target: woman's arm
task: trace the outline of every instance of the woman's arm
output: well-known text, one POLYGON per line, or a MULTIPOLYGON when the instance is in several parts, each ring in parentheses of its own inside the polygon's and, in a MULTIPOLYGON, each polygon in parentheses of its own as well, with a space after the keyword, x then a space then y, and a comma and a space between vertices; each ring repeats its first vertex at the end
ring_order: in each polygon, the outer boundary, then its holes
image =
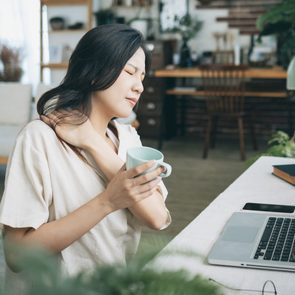
MULTIPOLYGON (((124 164, 117 154, 112 149, 106 141, 94 129, 89 119, 86 120, 83 124, 79 125, 66 124, 60 123, 56 124, 59 116, 57 111, 55 114, 51 114, 46 117, 42 116, 43 121, 53 127, 60 138, 67 142, 88 152, 94 160, 96 164, 105 175, 110 182, 115 176, 124 164)), ((159 230, 164 228, 170 224, 171 220, 170 214, 165 205, 164 199, 158 186, 157 189, 153 189, 153 194, 143 202, 139 202, 129 207, 130 211, 140 220, 150 228, 159 230)), ((162 168, 158 168, 154 172, 157 178, 162 172, 162 168)))
MULTIPOLYGON (((153 194, 149 197, 141 201, 136 203, 128 208, 138 219, 149 227, 153 229, 159 230, 164 228, 171 223, 171 219, 170 214, 165 205, 164 199, 162 195, 159 186, 157 189, 153 190, 153 194)), ((97 142, 89 142, 88 145, 85 141, 85 149, 93 158, 95 162, 105 175, 109 181, 115 176, 124 163, 118 156, 110 147, 106 142, 97 140, 97 142)), ((154 171, 158 177, 164 171, 159 167, 154 171)))
POLYGON ((80 238, 99 222, 107 215, 116 210, 131 207, 136 203, 152 195, 159 181, 156 177, 156 173, 137 177, 136 176, 153 166, 153 162, 149 162, 127 171, 121 169, 109 183, 105 191, 95 197, 90 201, 64 217, 54 221, 43 224, 38 229, 28 228, 13 228, 6 225, 4 229, 5 237, 5 252, 8 264, 13 270, 17 270, 14 263, 17 251, 14 247, 10 247, 11 243, 17 245, 23 246, 28 245, 40 246, 52 252, 56 253, 61 251, 80 238))

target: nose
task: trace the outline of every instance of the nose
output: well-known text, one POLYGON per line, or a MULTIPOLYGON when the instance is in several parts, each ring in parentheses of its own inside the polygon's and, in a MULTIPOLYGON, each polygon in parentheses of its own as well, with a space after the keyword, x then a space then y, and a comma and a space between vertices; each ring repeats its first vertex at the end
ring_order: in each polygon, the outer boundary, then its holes
POLYGON ((138 92, 136 93, 141 94, 144 90, 144 88, 143 83, 141 79, 138 79, 134 85, 133 87, 133 91, 138 92))

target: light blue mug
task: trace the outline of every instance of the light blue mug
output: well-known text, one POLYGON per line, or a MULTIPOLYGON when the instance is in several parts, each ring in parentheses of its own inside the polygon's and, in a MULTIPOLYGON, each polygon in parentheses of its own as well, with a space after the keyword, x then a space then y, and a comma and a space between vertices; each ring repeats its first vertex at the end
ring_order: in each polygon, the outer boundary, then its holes
POLYGON ((163 162, 164 158, 164 155, 159 151, 153 148, 142 146, 138 146, 140 147, 134 147, 127 150, 127 154, 126 167, 128 169, 133 168, 151 160, 155 160, 156 162, 155 166, 148 170, 149 171, 156 169, 158 167, 163 167, 166 169, 160 175, 160 177, 164 178, 169 176, 171 174, 172 170, 172 169, 171 165, 167 164, 168 163, 163 162))

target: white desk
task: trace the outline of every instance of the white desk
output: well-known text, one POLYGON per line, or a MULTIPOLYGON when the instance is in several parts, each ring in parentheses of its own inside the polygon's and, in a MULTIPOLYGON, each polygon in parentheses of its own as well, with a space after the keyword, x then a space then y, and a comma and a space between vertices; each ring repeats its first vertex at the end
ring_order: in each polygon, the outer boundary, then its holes
MULTIPOLYGON (((234 211, 239 211, 246 202, 256 202, 280 204, 295 204, 295 187, 276 177, 271 174, 273 164, 280 164, 295 163, 295 159, 268 157, 261 157, 222 193, 196 218, 179 234, 173 239, 163 251, 179 249, 195 251, 200 254, 206 257, 214 242, 222 230, 225 223, 234 211)), ((290 295, 295 294, 295 274, 291 272, 287 272, 230 267, 209 265, 205 259, 170 255, 157 258, 155 264, 159 267, 171 270, 184 268, 193 274, 200 274, 205 277, 212 278, 228 286, 243 289, 254 289, 261 290, 263 283, 267 280, 271 280, 275 283, 279 295, 290 295)), ((258 294, 254 292, 240 292, 224 289, 224 294, 258 294)))

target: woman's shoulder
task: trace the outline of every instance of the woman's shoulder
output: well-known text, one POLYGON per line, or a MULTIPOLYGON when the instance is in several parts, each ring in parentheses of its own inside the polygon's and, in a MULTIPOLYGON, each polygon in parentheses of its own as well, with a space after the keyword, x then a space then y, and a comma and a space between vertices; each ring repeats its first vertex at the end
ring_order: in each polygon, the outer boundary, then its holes
POLYGON ((37 140, 44 140, 48 141, 51 138, 56 138, 55 132, 49 126, 39 119, 35 119, 30 122, 23 128, 19 134, 18 138, 37 140))
POLYGON ((23 128, 23 132, 34 135, 32 134, 41 134, 46 133, 48 136, 48 132, 50 132, 54 133, 54 132, 51 127, 50 127, 45 123, 41 120, 40 119, 36 119, 31 121, 23 128))

